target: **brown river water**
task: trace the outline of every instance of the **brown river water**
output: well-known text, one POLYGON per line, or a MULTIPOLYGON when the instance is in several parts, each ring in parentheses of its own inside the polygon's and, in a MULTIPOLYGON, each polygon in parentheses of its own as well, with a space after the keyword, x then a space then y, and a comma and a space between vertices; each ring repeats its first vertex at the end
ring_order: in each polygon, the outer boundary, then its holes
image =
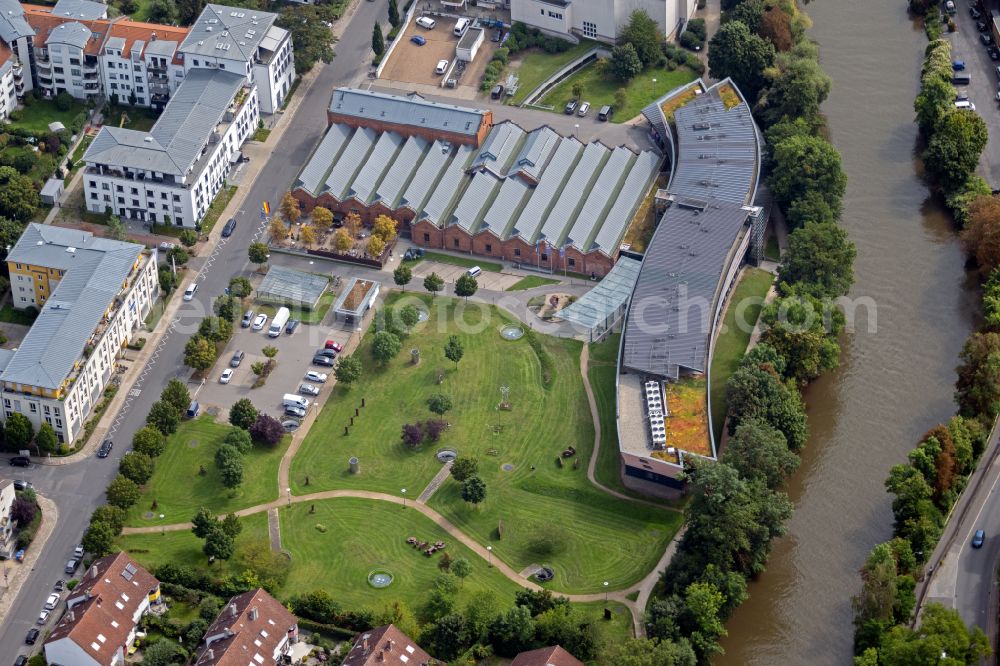
POLYGON ((766 573, 750 585, 750 598, 727 624, 726 654, 714 661, 719 665, 850 664, 852 635, 850 598, 859 588, 858 570, 873 545, 891 536, 891 509, 883 484, 890 466, 903 461, 922 433, 955 412, 952 397, 957 355, 974 322, 979 305, 950 219, 928 192, 918 173, 916 128, 912 109, 926 37, 906 15, 904 0, 818 0, 805 7, 815 23, 810 35, 821 45, 822 64, 833 80, 833 91, 824 106, 832 139, 841 153, 849 179, 842 221, 858 248, 852 298, 872 298, 877 312, 877 333, 868 333, 864 308, 860 308, 855 332, 844 337, 841 367, 810 386, 806 393, 811 434, 801 465, 787 487, 796 508, 786 537, 776 543, 766 573))

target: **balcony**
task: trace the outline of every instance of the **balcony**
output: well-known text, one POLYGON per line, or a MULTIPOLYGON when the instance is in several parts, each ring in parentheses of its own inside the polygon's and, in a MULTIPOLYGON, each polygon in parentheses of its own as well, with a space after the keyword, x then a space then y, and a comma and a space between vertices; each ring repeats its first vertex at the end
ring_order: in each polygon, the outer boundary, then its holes
POLYGON ((23 69, 22 65, 19 61, 15 61, 13 65, 12 70, 15 80, 15 81, 19 81, 23 79, 23 69))
POLYGON ((95 92, 100 90, 100 82, 85 82, 83 87, 86 92, 95 92))
POLYGON ((51 72, 51 63, 47 60, 36 59, 36 67, 40 72, 51 72))
POLYGON ((85 70, 83 74, 84 80, 91 81, 95 81, 99 79, 99 73, 96 71, 91 72, 85 70))

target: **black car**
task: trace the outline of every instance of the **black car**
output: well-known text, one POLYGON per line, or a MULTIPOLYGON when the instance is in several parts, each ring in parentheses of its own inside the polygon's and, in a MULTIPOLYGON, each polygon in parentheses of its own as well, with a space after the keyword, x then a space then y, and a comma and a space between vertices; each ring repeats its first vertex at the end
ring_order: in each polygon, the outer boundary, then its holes
POLYGON ((980 35, 981 42, 985 45, 990 45, 993 43, 993 39, 991 35, 984 33, 980 35))
POLYGON ((565 115, 571 115, 575 113, 578 105, 578 102, 575 100, 571 100, 565 105, 564 110, 565 115))
POLYGON ((988 26, 985 22, 980 20, 976 22, 976 26, 978 31, 981 32, 985 32, 988 30, 988 26))
POLYGON ((297 319, 291 319, 287 324, 285 328, 285 334, 289 335, 293 334, 301 322, 297 319))
POLYGON ((54 591, 63 591, 65 586, 66 581, 63 579, 58 579, 54 585, 54 591))
POLYGON ((33 486, 30 482, 23 480, 14 480, 13 482, 16 491, 23 491, 27 489, 33 488, 33 486))
POLYGON ((972 18, 977 20, 981 18, 982 16, 981 12, 976 9, 977 8, 970 8, 969 13, 972 18))
POLYGON ((236 227, 236 222, 235 218, 230 218, 225 225, 220 236, 227 237, 231 236, 234 231, 236 227))
POLYGON ((31 628, 27 633, 25 639, 25 643, 29 645, 33 645, 38 637, 40 632, 37 628, 31 628))
POLYGON ((329 367, 335 366, 335 359, 322 355, 316 354, 311 362, 315 365, 319 365, 329 367))
POLYGON ((329 348, 325 348, 316 351, 314 355, 327 357, 332 359, 337 357, 338 353, 335 349, 329 348))
POLYGON ((405 261, 411 261, 416 260, 424 256, 425 252, 422 248, 408 248, 404 254, 403 259, 405 261))
POLYGON ((10 466, 23 467, 30 467, 30 460, 28 457, 20 456, 16 456, 11 458, 9 462, 10 466))
POLYGON ((28 657, 24 655, 19 655, 15 661, 13 666, 25 666, 28 661, 28 657))
POLYGON ((972 547, 977 549, 982 547, 984 545, 985 537, 985 531, 980 529, 975 532, 971 543, 972 547))
POLYGON ((1000 60, 1000 50, 994 45, 992 45, 987 48, 987 51, 991 59, 995 61, 1000 60))
POLYGON ((107 458, 110 454, 113 447, 113 442, 110 440, 104 440, 100 446, 97 453, 97 457, 102 458, 107 458))

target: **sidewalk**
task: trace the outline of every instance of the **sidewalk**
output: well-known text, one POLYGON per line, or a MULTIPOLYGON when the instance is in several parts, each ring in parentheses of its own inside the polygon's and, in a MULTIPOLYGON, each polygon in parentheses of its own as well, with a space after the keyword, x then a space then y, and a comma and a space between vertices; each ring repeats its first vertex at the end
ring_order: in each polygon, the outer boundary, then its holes
POLYGON ((27 550, 24 561, 19 563, 12 560, 4 563, 4 576, 7 581, 7 585, 0 602, 0 624, 4 621, 29 574, 33 571, 36 560, 53 532, 58 519, 58 511, 54 502, 40 495, 36 495, 42 514, 41 524, 32 543, 27 550))

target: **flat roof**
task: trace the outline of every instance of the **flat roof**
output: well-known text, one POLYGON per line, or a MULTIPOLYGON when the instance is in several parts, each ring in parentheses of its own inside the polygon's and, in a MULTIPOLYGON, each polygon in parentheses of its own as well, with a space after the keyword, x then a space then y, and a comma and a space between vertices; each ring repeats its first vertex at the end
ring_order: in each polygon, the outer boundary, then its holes
POLYGON ((302 303, 315 304, 326 290, 330 281, 324 276, 299 271, 275 265, 270 268, 256 291, 258 295, 274 300, 282 300, 293 303, 302 303))
POLYGON ((638 277, 641 261, 622 255, 607 275, 589 291, 559 313, 560 318, 590 329, 607 321, 617 312, 627 304, 638 277))
MULTIPOLYGON (((207 4, 190 28, 190 32, 181 44, 180 49, 182 53, 250 62, 255 62, 258 49, 271 29, 278 15, 273 13, 240 7, 211 4, 207 4)), ((283 29, 274 28, 284 34, 288 34, 283 29)))
POLYGON ((441 103, 427 100, 414 92, 404 96, 373 91, 348 88, 335 88, 328 111, 358 118, 411 126, 436 131, 472 135, 476 135, 489 112, 485 110, 441 103))

